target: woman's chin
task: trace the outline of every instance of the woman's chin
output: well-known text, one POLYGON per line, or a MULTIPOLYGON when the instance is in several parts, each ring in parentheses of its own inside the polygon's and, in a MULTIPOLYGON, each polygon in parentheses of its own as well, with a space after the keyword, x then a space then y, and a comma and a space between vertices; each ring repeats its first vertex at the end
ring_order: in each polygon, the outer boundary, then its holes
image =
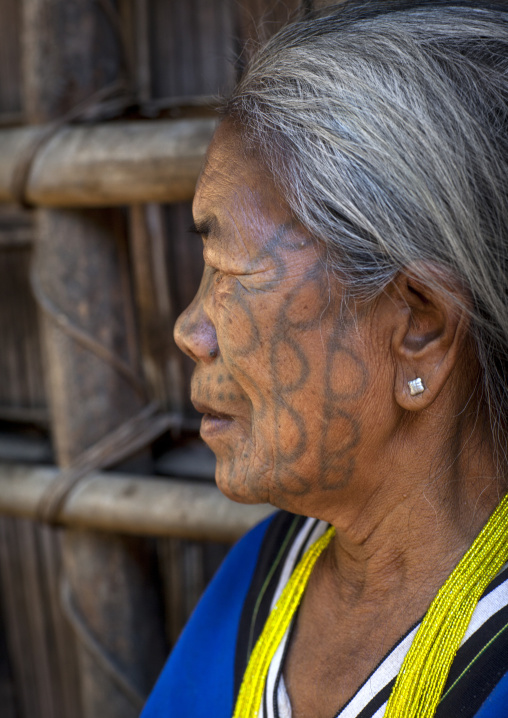
POLYGON ((259 478, 250 480, 247 473, 243 470, 227 461, 223 461, 217 457, 217 465, 215 475, 216 484, 221 492, 229 499, 239 503, 248 504, 258 504, 269 503, 269 493, 263 489, 263 483, 259 478))

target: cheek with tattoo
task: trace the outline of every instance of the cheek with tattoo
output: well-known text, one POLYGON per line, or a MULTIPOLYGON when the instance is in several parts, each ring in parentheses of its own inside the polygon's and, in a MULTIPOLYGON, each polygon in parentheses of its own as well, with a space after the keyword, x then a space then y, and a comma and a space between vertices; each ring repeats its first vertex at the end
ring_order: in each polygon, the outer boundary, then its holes
POLYGON ((297 280, 285 281, 285 268, 278 257, 278 285, 274 291, 248 292, 237 282, 231 287, 222 287, 227 297, 218 298, 217 332, 222 357, 236 388, 226 389, 224 374, 217 375, 217 399, 235 403, 242 397, 249 407, 250 423, 242 445, 223 447, 218 459, 217 479, 233 497, 245 500, 246 495, 261 500, 269 499, 281 507, 291 508, 311 492, 328 491, 345 487, 354 472, 355 449, 360 441, 360 422, 353 409, 366 390, 367 380, 366 367, 360 358, 344 341, 345 330, 337 318, 340 314, 338 302, 332 295, 327 275, 321 262, 315 259, 297 280))

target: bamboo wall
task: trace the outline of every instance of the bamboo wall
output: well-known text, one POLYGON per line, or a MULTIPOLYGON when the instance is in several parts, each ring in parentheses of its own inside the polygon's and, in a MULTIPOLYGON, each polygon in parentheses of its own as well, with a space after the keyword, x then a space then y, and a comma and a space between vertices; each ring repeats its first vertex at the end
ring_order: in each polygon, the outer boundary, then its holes
MULTIPOLYGON (((188 400, 191 367, 174 347, 171 329, 176 317, 192 298, 200 279, 202 262, 200 242, 189 236, 190 202, 93 209, 50 209, 0 204, 0 459, 49 461, 71 469, 88 447, 133 415, 147 402, 156 401, 160 410, 176 418, 166 431, 148 439, 135 456, 114 467, 125 473, 178 476, 192 482, 211 482, 214 460, 198 441, 197 418, 188 400), (97 354, 97 344, 105 345, 124 370, 97 354)), ((229 544, 172 537, 156 539, 45 526, 39 522, 5 516, 0 519, 0 710, 2 718, 128 718, 137 714, 167 652, 226 551, 229 544)), ((231 88, 254 45, 270 35, 296 10, 307 11, 318 3, 305 0, 0 0, 0 130, 57 122, 103 86, 118 81, 120 90, 74 115, 77 124, 197 119, 213 117, 213 96, 231 88)))

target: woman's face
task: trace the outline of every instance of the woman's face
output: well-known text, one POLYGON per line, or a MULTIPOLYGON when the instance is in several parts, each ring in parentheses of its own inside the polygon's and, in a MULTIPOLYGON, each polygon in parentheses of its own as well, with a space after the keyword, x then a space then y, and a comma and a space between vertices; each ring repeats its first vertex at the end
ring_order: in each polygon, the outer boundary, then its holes
POLYGON ((205 267, 199 291, 189 308, 180 316, 175 329, 176 342, 196 363, 192 381, 192 401, 203 416, 200 435, 217 456, 216 480, 221 490, 233 499, 249 503, 266 502, 288 509, 312 512, 314 503, 329 500, 330 491, 344 489, 352 479, 365 432, 365 416, 373 411, 366 398, 372 356, 370 335, 365 342, 369 313, 353 320, 347 310, 341 313, 341 285, 327 272, 320 247, 294 219, 260 164, 243 153, 241 141, 228 121, 221 125, 210 148, 206 164, 198 184, 193 207, 194 221, 203 238, 205 267))

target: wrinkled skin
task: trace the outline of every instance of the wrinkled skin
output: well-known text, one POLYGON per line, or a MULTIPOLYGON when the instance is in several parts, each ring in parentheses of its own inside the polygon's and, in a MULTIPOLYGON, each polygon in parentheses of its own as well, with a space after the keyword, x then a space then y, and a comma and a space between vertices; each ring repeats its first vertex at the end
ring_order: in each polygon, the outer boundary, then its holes
POLYGON ((318 503, 329 504, 330 493, 348 485, 354 475, 355 455, 361 443, 364 424, 373 424, 372 404, 366 400, 369 377, 368 363, 373 361, 375 353, 361 335, 366 318, 354 322, 347 310, 341 313, 342 288, 336 278, 330 277, 323 261, 323 250, 294 220, 264 171, 253 159, 245 161, 239 141, 222 144, 220 133, 212 147, 198 186, 193 209, 196 227, 203 230, 205 268, 202 283, 194 302, 180 318, 175 333, 179 346, 197 362, 192 382, 192 398, 199 410, 228 417, 220 421, 205 416, 201 435, 218 457, 216 479, 223 493, 243 502, 268 502, 294 510, 319 511, 318 503))

